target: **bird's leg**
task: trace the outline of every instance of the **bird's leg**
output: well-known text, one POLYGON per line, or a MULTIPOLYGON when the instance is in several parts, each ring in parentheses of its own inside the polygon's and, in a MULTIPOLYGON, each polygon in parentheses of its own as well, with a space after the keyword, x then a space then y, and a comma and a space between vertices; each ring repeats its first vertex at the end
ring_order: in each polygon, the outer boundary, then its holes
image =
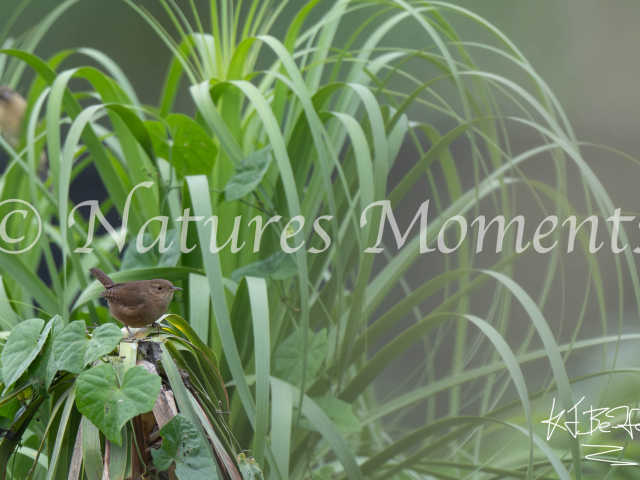
POLYGON ((129 339, 133 338, 134 336, 128 326, 125 325, 125 327, 129 334, 129 339))
POLYGON ((157 332, 157 335, 160 336, 161 330, 162 329, 161 325, 157 322, 153 322, 151 325, 151 326, 156 328, 157 332))

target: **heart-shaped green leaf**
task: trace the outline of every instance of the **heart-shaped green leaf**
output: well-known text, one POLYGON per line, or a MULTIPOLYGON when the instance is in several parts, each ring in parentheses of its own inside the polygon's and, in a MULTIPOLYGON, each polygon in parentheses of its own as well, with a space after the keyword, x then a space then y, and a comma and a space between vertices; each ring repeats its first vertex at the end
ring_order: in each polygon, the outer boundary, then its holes
POLYGON ((87 340, 86 333, 86 324, 82 321, 76 321, 67 325, 54 341, 53 348, 53 354, 58 370, 64 370, 73 373, 81 373, 84 367, 83 363, 87 340))
POLYGON ((18 379, 25 372, 44 346, 46 339, 46 334, 40 335, 45 323, 43 319, 31 319, 22 322, 13 328, 0 357, 3 367, 3 373, 5 388, 5 393, 18 379))
POLYGON ((169 421, 160 431, 163 441, 161 448, 157 450, 151 450, 154 465, 161 471, 166 471, 174 461, 176 465, 176 474, 179 480, 209 480, 218 478, 216 467, 203 438, 189 419, 182 414, 178 414, 169 421))
POLYGON ((167 121, 170 126, 173 137, 172 160, 173 164, 177 171, 185 176, 188 175, 209 174, 213 167, 217 154, 217 148, 211 138, 203 128, 194 120, 184 115, 176 114, 172 114, 167 117, 167 121))
POLYGON ((82 373, 77 379, 76 404, 79 412, 86 416, 111 442, 117 445, 122 446, 121 428, 126 422, 138 415, 151 411, 155 405, 161 385, 161 380, 159 376, 150 373, 140 366, 135 366, 126 372, 121 386, 118 386, 116 370, 110 363, 96 366, 82 373))
MULTIPOLYGON (((274 367, 277 376, 282 379, 293 385, 298 385, 301 380, 303 351, 302 330, 298 330, 291 335, 280 344, 274 356, 274 367)), ((328 345, 326 328, 315 334, 310 329, 308 336, 309 340, 306 377, 306 382, 312 382, 324 360, 328 345)))
POLYGON ((111 353, 116 347, 123 337, 122 330, 115 325, 110 323, 106 323, 95 330, 87 344, 84 359, 84 366, 93 362, 102 356, 111 353))
POLYGON ((225 200, 229 202, 241 199, 255 190, 262 181, 269 168, 272 161, 271 147, 269 146, 252 153, 242 161, 236 165, 235 173, 228 181, 225 187, 225 200))
POLYGON ((145 125, 150 135, 156 156, 164 159, 168 161, 170 157, 170 146, 166 128, 160 122, 152 121, 144 121, 145 125))
POLYGON ((41 337, 48 333, 44 346, 36 361, 32 363, 28 370, 29 380, 31 381, 36 392, 48 399, 49 397, 48 389, 57 371, 56 363, 53 357, 53 344, 55 339, 64 328, 63 319, 57 315, 48 322, 43 331, 41 337))
POLYGON ((145 124, 151 136, 155 151, 158 156, 172 163, 177 172, 182 176, 204 174, 209 174, 214 165, 218 150, 210 136, 198 123, 189 117, 179 114, 173 114, 166 117, 172 138, 170 142, 165 128, 161 123, 148 121, 145 124))
POLYGON ((76 321, 69 324, 55 339, 53 345, 53 354, 58 370, 65 370, 72 373, 81 373, 86 365, 111 352, 115 349, 122 337, 122 331, 113 324, 105 324, 94 330, 91 340, 87 338, 85 322, 81 321, 76 321))

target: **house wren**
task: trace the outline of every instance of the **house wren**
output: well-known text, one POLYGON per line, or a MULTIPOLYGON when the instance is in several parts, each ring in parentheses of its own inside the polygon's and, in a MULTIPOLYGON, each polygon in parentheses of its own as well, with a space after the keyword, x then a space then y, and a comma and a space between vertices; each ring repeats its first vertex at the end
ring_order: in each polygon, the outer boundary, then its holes
POLYGON ((166 311, 171 301, 174 291, 183 289, 174 286, 167 280, 160 279, 114 283, 112 279, 98 268, 91 268, 90 271, 107 290, 100 293, 100 297, 107 298, 111 315, 123 324, 132 337, 129 327, 140 328, 151 325, 161 329, 156 322, 166 311))

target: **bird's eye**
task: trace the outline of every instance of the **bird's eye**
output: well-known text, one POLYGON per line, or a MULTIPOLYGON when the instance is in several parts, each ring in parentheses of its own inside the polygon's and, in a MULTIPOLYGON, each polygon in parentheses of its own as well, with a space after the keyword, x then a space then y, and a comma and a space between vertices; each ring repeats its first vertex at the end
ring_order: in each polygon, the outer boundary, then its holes
POLYGON ((164 288, 162 286, 158 286, 157 289, 159 291, 160 291, 164 288))

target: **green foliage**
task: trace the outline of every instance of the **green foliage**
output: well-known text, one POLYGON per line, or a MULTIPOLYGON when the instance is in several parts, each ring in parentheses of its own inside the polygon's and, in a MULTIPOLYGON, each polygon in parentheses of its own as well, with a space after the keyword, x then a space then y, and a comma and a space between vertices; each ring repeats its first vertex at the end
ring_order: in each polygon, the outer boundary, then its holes
POLYGON ((78 320, 69 324, 56 338, 53 344, 53 354, 58 369, 78 374, 82 372, 85 366, 112 352, 123 338, 122 331, 113 324, 105 324, 97 328, 88 339, 84 321, 78 320))
MULTIPOLYGON (((295 386, 299 386, 302 379, 305 352, 303 340, 303 335, 301 331, 296 331, 283 341, 279 346, 274 355, 274 373, 280 378, 295 386)), ((308 336, 309 340, 308 347, 306 351, 307 358, 306 365, 306 379, 315 379, 324 361, 328 345, 326 328, 316 333, 309 331, 308 336)))
POLYGON ((44 346, 49 331, 40 333, 45 325, 44 321, 40 319, 32 319, 23 322, 13 329, 2 352, 1 359, 3 367, 2 373, 5 386, 5 393, 27 370, 30 365, 44 346))
POLYGON ((41 352, 41 360, 31 364, 28 370, 28 377, 29 381, 38 394, 48 398, 49 396, 49 388, 57 371, 57 366, 53 352, 53 347, 55 340, 64 328, 64 324, 62 318, 56 314, 47 324, 41 334, 41 338, 47 332, 45 343, 41 352))
MULTIPOLYGON (((64 459, 63 446, 64 431, 69 427, 73 406, 82 417, 82 449, 71 451, 74 462, 82 463, 89 478, 101 477, 103 468, 100 436, 112 443, 109 465, 113 478, 124 478, 127 456, 137 454, 125 440, 131 440, 131 431, 144 436, 143 431, 134 427, 132 421, 152 411, 159 400, 163 378, 146 370, 155 368, 154 364, 161 365, 166 372, 168 383, 175 388, 180 410, 189 411, 199 427, 204 423, 217 425, 208 435, 216 441, 216 455, 234 459, 233 445, 227 437, 228 427, 215 409, 210 409, 215 393, 224 389, 216 375, 215 356, 194 334, 186 322, 177 315, 166 317, 170 324, 186 330, 194 343, 186 342, 185 346, 198 349, 194 357, 209 362, 199 368, 208 389, 199 392, 200 404, 193 400, 203 414, 202 419, 196 416, 185 386, 190 374, 197 378, 177 351, 162 356, 159 344, 152 340, 123 341, 121 330, 111 323, 104 324, 89 334, 83 321, 74 321, 62 330, 62 320, 58 315, 45 324, 43 320, 22 322, 9 333, 3 355, 4 362, 12 377, 21 372, 15 384, 19 386, 0 398, 0 427, 19 437, 19 426, 33 421, 36 412, 24 407, 42 398, 57 399, 42 443, 31 470, 37 467, 39 454, 53 426, 58 432, 57 438, 48 438, 54 447, 49 468, 53 473, 60 458, 64 459), (45 346, 40 355, 31 353, 40 339, 45 346), (185 367, 183 378, 174 365, 174 361, 185 367), (17 347, 23 347, 24 355, 16 356, 17 347), (137 360, 146 362, 147 367, 136 365, 137 360), (64 405, 61 417, 55 414, 64 405), (219 441, 217 435, 223 436, 224 444, 219 441)), ((157 454, 158 464, 152 467, 164 472, 174 461, 178 464, 177 473, 179 480, 193 479, 195 470, 203 478, 219 478, 220 467, 227 473, 236 469, 233 462, 218 467, 214 462, 211 452, 192 421, 179 413, 160 430, 165 442, 157 454), (177 442, 172 450, 171 441, 177 442)), ((165 416, 169 407, 165 400, 165 416)), ((0 446, 9 447, 3 441, 0 446)))
POLYGON ((158 450, 151 451, 153 460, 159 471, 166 471, 175 461, 176 469, 176 474, 180 480, 197 480, 218 479, 214 462, 207 448, 203 439, 195 427, 188 418, 181 414, 177 414, 159 431, 163 439, 162 447, 158 450))
POLYGON ((145 124, 152 138, 156 155, 170 162, 181 176, 191 175, 209 174, 213 167, 217 154, 217 148, 211 138, 197 122, 187 116, 179 114, 173 114, 165 118, 172 138, 167 137, 167 131, 161 123, 147 121, 145 124))
POLYGON ((247 459, 244 453, 240 453, 238 457, 239 469, 242 476, 242 480, 265 480, 262 472, 257 464, 254 459, 251 458, 247 459))
POLYGON ((234 271, 232 275, 232 280, 237 281, 244 277, 252 277, 276 280, 287 280, 297 275, 298 271, 298 267, 293 255, 282 251, 278 251, 265 259, 242 267, 234 271))
MULTIPOLYGON (((362 431, 362 426, 357 416, 354 414, 352 405, 332 396, 326 396, 313 399, 314 403, 319 406, 337 427, 340 432, 344 434, 354 433, 358 433, 362 431)), ((318 431, 307 419, 299 421, 301 426, 309 430, 318 431)))
MULTIPOLYGON (((305 2, 234 1, 187 2, 190 12, 179 11, 176 2, 161 0, 171 28, 126 0, 147 22, 174 55, 157 106, 142 105, 124 72, 102 53, 89 49, 69 50, 45 61, 31 53, 54 20, 74 2, 66 2, 19 40, 6 39, 0 58, 0 84, 18 85, 25 67, 34 71, 19 147, 0 141, 10 160, 0 179, 0 201, 19 199, 39 207, 44 233, 27 255, 0 254, 0 332, 3 369, 0 428, 11 432, 0 440, 0 465, 16 465, 0 472, 0 478, 65 479, 74 457, 74 434, 82 423, 82 469, 89 480, 102 479, 105 438, 117 444, 135 435, 137 415, 153 408, 161 380, 170 387, 181 415, 162 428, 168 442, 150 454, 164 466, 178 458, 177 433, 185 428, 218 478, 262 479, 256 461, 273 480, 330 479, 535 478, 613 478, 615 470, 592 464, 584 469, 580 443, 567 435, 546 446, 538 420, 557 391, 563 410, 573 407, 572 382, 594 379, 568 376, 566 364, 579 352, 602 348, 606 375, 628 375, 611 363, 605 344, 638 338, 608 335, 608 311, 598 257, 588 253, 588 238, 582 229, 577 242, 589 263, 582 302, 568 302, 559 310, 548 300, 563 291, 565 270, 558 254, 544 257, 545 272, 534 298, 514 281, 524 255, 506 248, 488 262, 479 260, 470 241, 443 260, 421 264, 421 235, 409 235, 400 251, 386 247, 384 256, 362 253, 377 240, 376 215, 361 229, 361 212, 372 202, 388 200, 393 208, 416 212, 415 192, 432 195, 426 241, 432 247, 441 227, 453 246, 458 238, 447 219, 482 211, 514 218, 520 205, 536 203, 544 214, 610 215, 613 204, 602 184, 581 156, 580 146, 556 98, 519 50, 494 26, 462 7, 441 2, 305 2), (102 287, 87 274, 96 265, 118 281, 165 278, 184 288, 163 319, 162 343, 141 341, 151 332, 143 328, 136 342, 124 343, 97 298, 102 287), (91 165, 108 191, 100 212, 123 218, 132 191, 124 237, 101 234, 84 206, 71 219, 73 182, 91 165), (144 224, 143 245, 152 245, 161 230, 158 216, 167 216, 169 251, 135 252, 136 238, 144 224), (289 242, 304 246, 291 255, 280 250, 285 224, 300 215, 308 222, 289 242), (478 67, 476 52, 506 61, 519 82, 478 67), (578 213, 569 200, 568 172, 580 174, 587 208, 578 213), (190 86, 193 117, 174 113, 174 101, 184 79, 190 86), (602 335, 582 340, 582 321, 589 310, 602 318, 602 335), (324 215, 332 246, 319 254, 312 221, 324 215), (187 208, 192 216, 217 217, 217 232, 203 221, 184 226, 176 220, 187 208), (541 168, 547 161, 556 177, 548 184, 522 173, 541 168), (511 131, 542 142, 521 152, 512 145, 511 131), (210 252, 210 244, 223 245, 234 234, 241 251, 210 252), (257 216, 267 225, 259 245, 249 220, 257 216), (569 336, 553 322, 566 317, 579 319, 569 336), (39 155, 45 145, 50 166, 38 176, 39 155), (527 382, 521 368, 531 361, 539 375, 527 382), (134 365, 142 356, 159 374, 147 373, 134 365), (67 60, 81 65, 88 55, 96 67, 67 68, 67 60), (36 275, 41 264, 48 270, 49 285, 36 275), (80 250, 94 232, 90 254, 80 250), (457 25, 473 25, 460 37, 457 25), (250 448, 255 459, 237 453, 250 448), (107 356, 110 364, 91 365, 107 356), (30 449, 42 452, 35 462, 30 449), (177 249, 183 239, 189 252, 177 249)), ((621 306, 628 300, 622 280, 629 275, 639 304, 640 286, 632 253, 613 261, 621 306)), ((10 238, 34 238, 39 228, 35 218, 12 215, 5 224, 10 238)), ((176 473, 180 480, 196 478, 181 455, 176 473)))
POLYGON ((148 373, 143 367, 137 366, 129 369, 125 374, 121 384, 118 380, 115 368, 110 364, 102 364, 89 369, 78 376, 77 385, 76 400, 78 411, 85 416, 112 442, 118 445, 122 445, 121 429, 124 424, 136 416, 151 411, 157 399, 161 384, 161 377, 148 373))
POLYGON ((248 157, 238 163, 235 167, 235 172, 227 182, 224 191, 226 201, 231 202, 241 199, 253 192, 262 182, 271 164, 273 158, 270 146, 251 153, 248 157))
POLYGON ((21 407, 20 401, 16 398, 15 398, 10 401, 5 403, 0 409, 0 427, 4 430, 8 430, 13 422, 14 419, 21 407))

